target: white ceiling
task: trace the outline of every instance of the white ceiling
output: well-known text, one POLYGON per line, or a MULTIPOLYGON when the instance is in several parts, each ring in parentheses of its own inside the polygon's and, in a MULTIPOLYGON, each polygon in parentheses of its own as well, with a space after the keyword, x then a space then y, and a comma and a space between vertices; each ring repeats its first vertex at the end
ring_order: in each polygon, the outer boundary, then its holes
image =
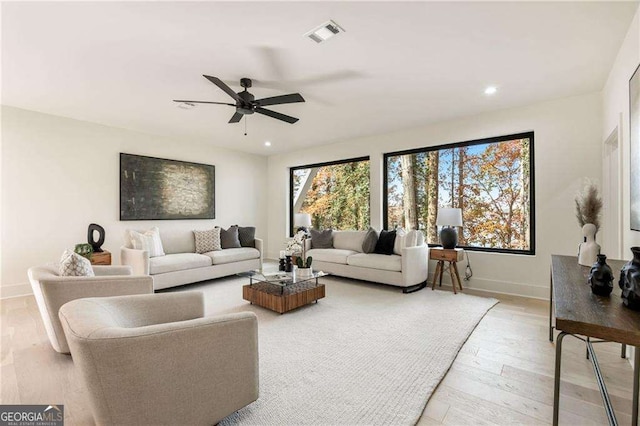
POLYGON ((600 90, 635 12, 638 2, 405 2, 241 2, 35 3, 2 3, 2 104, 174 138, 200 140, 219 146, 267 155, 277 152, 387 132, 487 111, 600 90), (292 125, 256 114, 248 117, 248 136, 244 136, 244 123, 226 124, 235 110, 229 106, 203 104, 191 110, 180 109, 171 99, 188 99, 232 102, 231 98, 202 77, 202 73, 218 77, 238 91, 240 77, 254 78, 253 94, 259 98, 299 91, 308 102, 270 108, 301 119, 292 125), (302 34, 330 19, 335 20, 346 32, 320 45, 306 38, 302 34), (490 83, 499 87, 498 93, 490 98, 482 93, 490 83), (266 139, 274 144, 270 149, 263 146, 266 139))

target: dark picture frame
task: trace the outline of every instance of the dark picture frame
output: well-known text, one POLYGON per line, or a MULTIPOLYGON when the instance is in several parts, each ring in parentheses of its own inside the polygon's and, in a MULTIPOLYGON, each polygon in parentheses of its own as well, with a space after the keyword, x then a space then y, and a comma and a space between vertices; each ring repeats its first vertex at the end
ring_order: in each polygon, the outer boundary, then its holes
POLYGON ((147 220, 215 219, 215 166, 211 165, 130 154, 120 153, 120 221, 147 220))
POLYGON ((640 231, 640 71, 640 64, 634 72, 629 81, 629 115, 630 137, 630 229, 636 231, 640 231))

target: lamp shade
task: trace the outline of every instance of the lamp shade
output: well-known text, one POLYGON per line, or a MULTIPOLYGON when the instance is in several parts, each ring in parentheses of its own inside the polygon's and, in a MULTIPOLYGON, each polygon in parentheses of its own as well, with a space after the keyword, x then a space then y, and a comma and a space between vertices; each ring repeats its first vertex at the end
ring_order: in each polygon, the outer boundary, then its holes
POLYGON ((437 226, 463 226, 462 213, 461 209, 457 208, 440 208, 438 211, 436 223, 437 226))
POLYGON ((311 220, 311 215, 307 213, 296 213, 294 216, 294 226, 301 227, 309 227, 312 225, 311 220))

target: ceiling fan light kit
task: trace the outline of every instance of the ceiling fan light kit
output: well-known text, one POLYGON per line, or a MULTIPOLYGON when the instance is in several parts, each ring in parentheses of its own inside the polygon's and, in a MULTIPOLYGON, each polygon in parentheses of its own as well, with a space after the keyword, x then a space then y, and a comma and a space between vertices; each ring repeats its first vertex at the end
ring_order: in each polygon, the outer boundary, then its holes
POLYGON ((202 75, 208 80, 217 86, 235 100, 235 104, 231 103, 208 101, 174 100, 176 102, 187 105, 194 105, 199 103, 208 104, 213 104, 234 106, 236 110, 228 123, 238 123, 244 115, 249 115, 255 112, 264 115, 292 124, 297 122, 300 119, 263 108, 265 106, 304 102, 304 98, 298 93, 283 95, 260 99, 256 99, 247 89, 253 86, 250 78, 241 78, 240 83, 244 90, 240 92, 236 93, 219 78, 206 75, 202 75))

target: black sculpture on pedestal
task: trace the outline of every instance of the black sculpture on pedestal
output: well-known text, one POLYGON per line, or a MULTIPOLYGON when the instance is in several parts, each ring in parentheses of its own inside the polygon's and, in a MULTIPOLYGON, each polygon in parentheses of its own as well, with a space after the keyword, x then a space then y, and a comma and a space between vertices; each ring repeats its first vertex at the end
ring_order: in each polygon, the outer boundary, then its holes
POLYGON ((621 271, 619 285, 622 290, 622 297, 624 305, 635 310, 640 310, 640 247, 630 247, 634 257, 631 261, 624 265, 621 271))
POLYGON ((88 228, 88 242, 92 247, 94 252, 104 252, 101 248, 105 241, 105 232, 104 228, 97 224, 91 223, 88 228), (98 241, 94 241, 94 231, 97 231, 99 235, 98 241))

